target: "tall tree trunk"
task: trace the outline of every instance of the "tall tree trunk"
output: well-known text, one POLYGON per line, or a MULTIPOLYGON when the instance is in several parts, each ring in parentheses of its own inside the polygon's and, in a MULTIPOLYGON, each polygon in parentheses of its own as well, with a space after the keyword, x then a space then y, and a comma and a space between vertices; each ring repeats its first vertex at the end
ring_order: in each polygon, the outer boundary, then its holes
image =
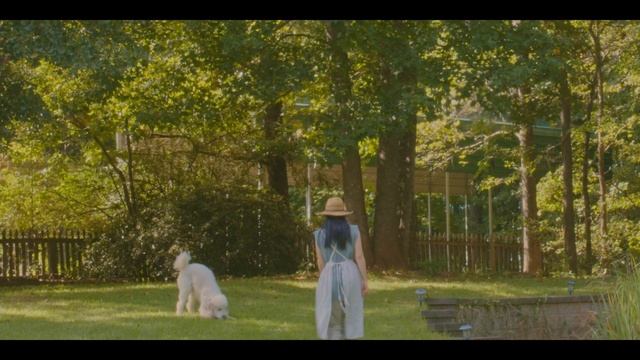
MULTIPOLYGON (((400 215, 400 243, 405 263, 408 265, 411 261, 411 254, 415 252, 416 231, 417 217, 415 194, 415 167, 416 147, 417 125, 417 109, 412 99, 416 98, 418 91, 418 81, 417 77, 418 71, 415 64, 410 62, 406 66, 399 74, 398 79, 402 95, 410 95, 407 100, 400 102, 398 107, 399 113, 405 118, 403 138, 400 149, 401 170, 400 215)), ((401 33, 407 30, 406 24, 401 21, 395 21, 394 24, 396 29, 401 33)), ((409 42, 407 45, 410 50, 411 46, 409 42)))
POLYGON ((401 171, 401 235, 401 241, 404 258, 409 262, 415 243, 417 217, 414 184, 415 172, 415 168, 417 121, 417 114, 410 112, 407 126, 408 126, 400 152, 402 164, 401 171))
POLYGON ((587 275, 591 275, 594 262, 592 247, 591 212, 591 203, 589 191, 589 162, 590 140, 589 126, 594 103, 596 95, 597 78, 597 74, 595 74, 591 88, 584 121, 584 154, 582 166, 582 176, 581 180, 582 184, 582 193, 584 205, 584 233, 586 252, 585 270, 587 275))
MULTIPOLYGON (((116 175, 119 181, 119 184, 114 181, 116 187, 120 186, 123 193, 122 199, 124 202, 129 218, 135 220, 135 207, 130 192, 128 177, 119 167, 119 159, 117 154, 112 154, 107 147, 105 143, 101 140, 99 136, 92 131, 86 124, 86 122, 77 117, 73 117, 69 119, 74 126, 80 130, 85 131, 94 141, 100 148, 103 155, 111 167, 112 170, 116 175)), ((132 152, 130 147, 127 148, 130 155, 132 152)), ((132 178, 132 174, 128 175, 132 178)))
POLYGON ((345 125, 345 139, 349 139, 349 143, 343 153, 342 172, 342 179, 345 204, 354 212, 348 219, 356 223, 359 227, 364 254, 368 265, 374 265, 373 248, 369 234, 368 218, 365 205, 365 196, 362 178, 361 160, 358 148, 358 139, 351 138, 351 129, 356 126, 349 104, 353 102, 352 85, 350 74, 351 65, 346 51, 342 45, 342 40, 345 35, 345 21, 325 21, 325 29, 331 58, 330 73, 333 96, 337 106, 337 123, 345 125))
POLYGON ((406 263, 401 250, 400 243, 401 198, 402 190, 400 185, 402 181, 401 175, 402 167, 401 149, 404 138, 398 129, 392 129, 386 133, 381 134, 379 141, 375 206, 374 223, 374 237, 376 266, 387 269, 391 268, 402 269, 406 268, 406 263))
POLYGON ((541 273, 542 267, 542 257, 541 246, 536 233, 537 219, 537 206, 536 187, 533 140, 533 126, 530 124, 521 124, 518 136, 520 144, 521 168, 520 166, 522 212, 523 222, 523 273, 536 274, 541 273))
POLYGON ((407 24, 401 21, 395 21, 394 26, 396 34, 409 34, 408 37, 400 35, 395 40, 403 43, 399 46, 401 54, 382 54, 383 67, 381 73, 384 86, 385 99, 382 111, 395 120, 380 134, 379 141, 374 227, 376 265, 387 268, 406 269, 408 264, 407 256, 411 245, 411 238, 415 236, 414 225, 415 220, 414 177, 416 120, 416 108, 413 102, 417 91, 417 63, 412 57, 416 56, 411 41, 411 29, 407 28, 407 24), (405 59, 399 67, 395 59, 405 57, 405 59), (388 59, 393 56, 394 62, 388 59))
POLYGON ((128 119, 125 119, 126 135, 127 160, 128 178, 128 183, 131 201, 132 208, 130 214, 131 221, 135 224, 137 221, 138 210, 137 197, 134 181, 133 151, 128 119))
POLYGON ((405 68, 396 76, 391 75, 391 69, 386 67, 382 74, 388 87, 388 91, 392 99, 387 105, 386 114, 393 114, 400 119, 398 124, 389 128, 380 135, 378 153, 376 193, 374 221, 374 236, 376 265, 383 268, 408 269, 408 258, 412 243, 412 239, 415 235, 415 208, 414 185, 416 132, 417 118, 413 104, 402 102, 402 96, 416 93, 417 84, 415 68, 405 68))
POLYGON ((584 234, 586 246, 586 261, 585 268, 587 275, 591 275, 592 272, 593 260, 591 238, 591 206, 589 192, 589 183, 588 179, 589 169, 589 158, 588 160, 590 136, 588 129, 584 131, 585 140, 584 141, 584 156, 582 166, 582 193, 584 205, 584 234))
POLYGON ((351 146, 345 150, 342 166, 344 197, 346 205, 354 213, 350 216, 349 220, 356 223, 359 227, 363 250, 368 266, 375 265, 375 260, 372 241, 371 242, 369 231, 368 217, 366 211, 362 178, 361 161, 360 155, 357 147, 351 146))
POLYGON ((599 98, 599 108, 597 138, 598 170, 599 187, 600 199, 599 197, 600 213, 600 232, 602 236, 606 236, 607 232, 607 227, 608 217, 606 199, 607 189, 606 185, 604 155, 604 146, 602 130, 603 107, 604 107, 602 98, 603 96, 602 86, 600 83, 599 98))
MULTIPOLYGON (((268 186, 276 193, 282 196, 288 205, 289 198, 288 185, 287 166, 286 161, 282 154, 273 151, 274 146, 270 146, 269 153, 265 162, 268 178, 268 186)), ((278 132, 281 124, 282 104, 281 100, 268 105, 264 117, 265 139, 272 144, 278 140, 278 132)))
POLYGON ((598 21, 592 21, 589 29, 594 45, 594 54, 596 69, 596 75, 598 99, 597 134, 598 177, 599 181, 599 201, 600 215, 599 219, 600 231, 601 236, 606 236, 607 232, 607 216, 606 195, 607 191, 606 186, 604 156, 604 146, 602 132, 604 113, 604 89, 603 91, 604 80, 603 61, 600 34, 600 29, 598 21))
MULTIPOLYGON (((376 267, 386 269, 397 268, 406 268, 405 258, 402 253, 400 236, 402 195, 402 157, 403 125, 400 121, 396 126, 390 126, 380 134, 378 147, 376 191, 374 221, 374 254, 376 261, 376 267)), ((386 87, 386 92, 392 96, 393 100, 386 103, 385 113, 399 116, 399 92, 397 80, 387 65, 382 72, 386 87)))
POLYGON ((563 182, 564 186, 563 207, 563 232, 565 252, 569 265, 570 270, 577 275, 578 271, 576 246, 575 237, 574 202, 573 187, 571 129, 571 91, 568 84, 567 73, 563 71, 562 77, 560 83, 561 121, 562 134, 561 143, 563 166, 563 182))

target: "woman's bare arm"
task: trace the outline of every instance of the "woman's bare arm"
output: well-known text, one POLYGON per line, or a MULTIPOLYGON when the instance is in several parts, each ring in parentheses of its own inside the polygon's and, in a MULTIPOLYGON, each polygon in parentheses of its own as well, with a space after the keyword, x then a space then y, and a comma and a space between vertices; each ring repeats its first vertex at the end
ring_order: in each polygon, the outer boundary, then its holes
POLYGON ((317 264, 319 272, 322 272, 323 269, 325 264, 324 265, 324 260, 323 260, 321 251, 317 243, 315 243, 315 247, 317 264))
POLYGON ((356 263, 360 271, 362 278, 362 294, 365 295, 368 293, 368 283, 367 276, 366 263, 362 248, 361 238, 358 235, 355 246, 355 257, 356 263))

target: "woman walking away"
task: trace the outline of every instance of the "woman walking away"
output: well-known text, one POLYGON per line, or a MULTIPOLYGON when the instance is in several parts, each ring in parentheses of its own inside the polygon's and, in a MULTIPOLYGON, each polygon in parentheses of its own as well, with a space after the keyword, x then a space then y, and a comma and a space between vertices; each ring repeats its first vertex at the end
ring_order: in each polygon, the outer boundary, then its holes
POLYGON ((328 199, 324 211, 317 214, 327 217, 322 227, 314 232, 316 255, 320 275, 316 292, 316 305, 315 309, 317 333, 321 339, 354 339, 364 337, 363 297, 368 291, 366 268, 358 226, 349 224, 345 217, 352 213, 346 209, 344 202, 338 196, 328 199))

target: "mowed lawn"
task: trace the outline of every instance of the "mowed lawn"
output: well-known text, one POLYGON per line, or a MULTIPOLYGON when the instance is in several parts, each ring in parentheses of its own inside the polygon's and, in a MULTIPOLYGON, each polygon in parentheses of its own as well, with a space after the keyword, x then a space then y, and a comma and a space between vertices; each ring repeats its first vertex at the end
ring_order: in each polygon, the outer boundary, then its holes
MULTIPOLYGON (((194 314, 176 318, 175 311, 177 289, 174 283, 125 284, 97 284, 0 286, 0 339, 315 339, 314 299, 316 280, 309 277, 270 277, 243 279, 220 279, 219 283, 230 301, 230 313, 235 319, 225 321, 201 319, 194 314)), ((443 279, 414 276, 373 276, 370 280, 370 294, 365 300, 365 339, 445 339, 446 337, 428 331, 420 315, 420 310, 414 293, 417 288, 427 288, 431 297, 483 297, 487 298, 523 296, 566 295, 566 279, 500 278, 475 277, 471 278, 443 279)), ((593 294, 611 290, 614 285, 613 280, 587 279, 578 281, 575 294, 593 294)))

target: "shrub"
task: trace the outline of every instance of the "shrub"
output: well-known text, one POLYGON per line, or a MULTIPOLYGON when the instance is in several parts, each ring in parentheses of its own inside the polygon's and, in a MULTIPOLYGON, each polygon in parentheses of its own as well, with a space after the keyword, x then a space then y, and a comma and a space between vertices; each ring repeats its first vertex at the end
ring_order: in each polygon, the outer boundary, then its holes
POLYGON ((173 261, 180 251, 185 250, 190 252, 193 260, 211 267, 217 275, 251 276, 295 273, 302 264, 302 242, 311 240, 311 233, 293 217, 282 199, 271 193, 248 188, 230 186, 223 188, 199 188, 182 196, 166 201, 164 205, 149 208, 142 214, 137 226, 130 226, 123 222, 114 226, 90 245, 87 254, 87 269, 92 277, 102 278, 166 279, 174 276, 173 261))
POLYGON ((621 339, 636 340, 640 339, 640 309, 637 304, 640 304, 640 272, 638 267, 634 265, 635 271, 628 275, 621 278, 614 293, 609 296, 606 307, 606 311, 601 318, 597 331, 600 338, 609 339, 621 339))
POLYGON ((420 271, 427 275, 432 276, 436 276, 446 272, 447 270, 447 264, 446 259, 435 259, 433 260, 424 260, 418 264, 420 271))

